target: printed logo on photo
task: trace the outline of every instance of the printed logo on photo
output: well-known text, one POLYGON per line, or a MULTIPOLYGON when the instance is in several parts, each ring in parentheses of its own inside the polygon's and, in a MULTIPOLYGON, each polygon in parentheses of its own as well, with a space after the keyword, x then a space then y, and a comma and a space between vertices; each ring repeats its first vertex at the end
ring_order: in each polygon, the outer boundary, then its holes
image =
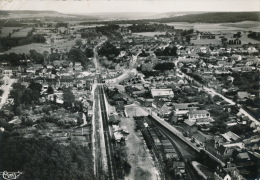
POLYGON ((2 175, 3 179, 7 180, 11 180, 18 179, 18 177, 23 173, 18 171, 19 172, 11 172, 3 171, 5 172, 0 172, 0 175, 2 175))

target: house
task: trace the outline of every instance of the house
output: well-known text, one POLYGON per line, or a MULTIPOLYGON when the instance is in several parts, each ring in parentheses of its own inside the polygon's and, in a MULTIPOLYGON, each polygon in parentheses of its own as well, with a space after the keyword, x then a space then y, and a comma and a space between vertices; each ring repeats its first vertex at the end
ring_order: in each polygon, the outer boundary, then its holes
POLYGON ((237 156, 238 158, 239 159, 243 161, 246 160, 250 160, 250 158, 247 152, 240 152, 240 154, 239 152, 237 156))
POLYGON ((218 167, 216 172, 214 174, 214 180, 232 180, 231 175, 224 170, 223 168, 219 167, 218 167))
POLYGON ((206 135, 199 131, 192 133, 191 135, 195 142, 200 145, 205 146, 206 141, 212 138, 210 138, 210 137, 206 135))
POLYGON ((53 66, 57 68, 61 67, 61 61, 57 60, 56 60, 54 61, 53 62, 53 66))
POLYGON ((38 70, 43 69, 44 68, 42 64, 33 64, 32 67, 33 69, 38 70))
POLYGON ((256 53, 259 51, 254 47, 248 47, 247 51, 248 51, 249 54, 256 53))
POLYGON ((116 124, 118 124, 121 120, 119 116, 114 114, 113 114, 109 116, 109 123, 116 124))
POLYGON ((232 61, 233 60, 236 61, 241 61, 242 60, 242 56, 240 55, 234 54, 230 57, 232 61))
POLYGON ((204 118, 208 118, 210 117, 210 113, 208 111, 204 110, 189 110, 188 115, 188 119, 191 121, 196 122, 197 119, 204 118))
POLYGON ((173 93, 172 89, 151 89, 151 94, 153 98, 158 97, 172 97, 170 98, 174 97, 174 91, 173 93))
POLYGON ((142 104, 146 107, 152 107, 152 106, 154 99, 145 99, 144 103, 142 104))
POLYGON ((244 72, 252 72, 253 71, 253 67, 251 66, 243 66, 245 67, 241 67, 241 71, 244 72))
POLYGON ((196 123, 193 122, 188 120, 187 118, 184 122, 185 129, 187 129, 187 132, 189 136, 190 136, 195 133, 196 133, 198 128, 197 129, 196 123))
POLYGON ((152 103, 152 107, 156 109, 159 108, 160 108, 164 105, 164 101, 160 98, 156 98, 158 97, 154 98, 153 102, 152 103))
POLYGON ((217 64, 219 67, 230 68, 234 67, 233 66, 233 63, 232 62, 222 61, 218 61, 217 64))
POLYGON ((65 88, 69 87, 73 87, 74 83, 74 78, 70 76, 63 76, 59 79, 58 80, 58 86, 61 87, 67 87, 65 88))
POLYGON ((191 110, 196 110, 197 108, 198 107, 194 107, 192 104, 188 103, 182 103, 180 104, 174 104, 173 107, 173 111, 175 116, 179 116, 189 114, 187 113, 191 110))
POLYGON ((214 72, 216 74, 232 74, 227 68, 223 67, 218 67, 220 68, 216 68, 214 72))
POLYGON ((232 154, 235 149, 234 147, 227 147, 229 146, 225 147, 224 145, 217 145, 216 152, 219 158, 221 158, 223 160, 229 159, 232 155, 232 154))
POLYGON ((239 91, 241 92, 237 92, 237 96, 238 100, 242 100, 246 99, 250 97, 250 93, 249 93, 245 91, 239 91))
POLYGON ((13 71, 10 69, 4 69, 2 72, 3 75, 6 76, 12 76, 13 75, 13 71))
POLYGON ((116 101, 116 103, 115 107, 117 112, 123 112, 125 109, 124 105, 124 101, 116 101))
POLYGON ((225 141, 231 142, 240 140, 241 138, 237 135, 231 131, 229 131, 226 133, 220 135, 225 139, 227 140, 225 141))
POLYGON ((158 116, 165 117, 169 117, 170 113, 171 113, 172 107, 161 99, 162 98, 155 98, 152 104, 152 107, 154 107, 158 113, 160 115, 158 116))
POLYGON ((182 64, 191 63, 197 63, 199 60, 196 58, 180 57, 178 59, 179 63, 184 63, 182 64))

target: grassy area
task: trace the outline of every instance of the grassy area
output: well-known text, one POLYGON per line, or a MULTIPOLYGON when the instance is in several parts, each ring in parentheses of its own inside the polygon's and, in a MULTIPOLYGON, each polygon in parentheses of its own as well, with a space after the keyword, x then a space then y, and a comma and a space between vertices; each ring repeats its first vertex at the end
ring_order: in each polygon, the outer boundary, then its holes
POLYGON ((33 29, 30 27, 27 28, 21 29, 17 32, 16 31, 13 35, 12 33, 12 37, 26 37, 28 33, 29 32, 33 29))
POLYGON ((51 44, 38 43, 34 43, 26 45, 14 47, 4 53, 8 53, 6 54, 13 52, 18 54, 25 53, 25 54, 29 54, 29 51, 35 49, 37 52, 42 53, 45 51, 48 51, 50 54, 50 51, 51 47, 56 48, 62 50, 67 50, 69 51, 71 47, 75 44, 75 40, 56 40, 55 43, 51 44))
POLYGON ((5 37, 9 35, 9 33, 13 33, 13 30, 22 29, 22 27, 4 27, 1 29, 2 33, 1 32, 0 37, 5 37))
POLYGON ((133 105, 128 105, 130 106, 125 106, 126 111, 129 117, 138 116, 147 116, 148 114, 147 112, 137 106, 133 105))
POLYGON ((229 23, 223 24, 223 26, 230 27, 245 28, 257 28, 255 27, 259 28, 260 24, 259 22, 251 21, 242 21, 244 22, 234 23, 229 23))
POLYGON ((133 33, 133 34, 145 36, 152 37, 155 35, 158 35, 165 34, 165 32, 142 32, 140 33, 133 33))
POLYGON ((195 45, 199 45, 206 44, 209 45, 207 44, 217 45, 221 45, 222 44, 221 40, 217 39, 201 39, 197 40, 191 40, 191 44, 192 43, 195 45))

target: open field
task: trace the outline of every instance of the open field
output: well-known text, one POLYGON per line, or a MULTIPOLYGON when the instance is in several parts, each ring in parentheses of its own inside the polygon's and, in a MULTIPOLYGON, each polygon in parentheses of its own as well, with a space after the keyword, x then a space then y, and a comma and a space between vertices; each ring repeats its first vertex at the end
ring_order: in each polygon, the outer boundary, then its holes
POLYGON ((177 29, 192 29, 200 31, 206 31, 210 32, 215 31, 213 32, 223 31, 221 32, 230 31, 236 31, 234 32, 241 31, 248 31, 250 30, 255 31, 259 31, 259 22, 253 21, 242 21, 244 22, 232 23, 224 23, 226 24, 220 23, 190 23, 184 22, 168 23, 165 24, 173 26, 177 29))
POLYGON ((0 37, 5 37, 9 35, 9 33, 12 33, 14 31, 12 30, 22 29, 22 27, 4 27, 1 29, 2 33, 1 32, 0 37))
POLYGON ((51 44, 38 43, 34 43, 26 45, 14 47, 7 51, 4 52, 7 54, 13 52, 18 54, 22 53, 29 54, 29 51, 35 49, 37 52, 42 53, 45 51, 48 51, 50 54, 50 51, 51 47, 56 48, 60 50, 67 50, 69 51, 71 47, 75 44, 75 41, 73 40, 67 41, 69 40, 55 40, 55 43, 51 44))
POLYGON ((236 23, 230 23, 222 24, 222 26, 230 27, 243 28, 258 28, 259 30, 260 26, 260 22, 248 21, 242 21, 244 22, 236 23))
POLYGON ((29 27, 27 28, 22 29, 17 32, 16 31, 13 35, 12 33, 12 37, 26 37, 28 33, 29 32, 33 29, 29 27))
POLYGON ((192 41, 189 41, 195 45, 200 45, 205 44, 203 45, 208 44, 217 45, 221 45, 222 43, 220 39, 200 39, 198 40, 190 40, 192 41))
POLYGON ((137 106, 134 104, 126 106, 125 107, 126 111, 129 117, 138 116, 147 116, 148 114, 148 113, 138 106, 137 106))
POLYGON ((133 33, 133 34, 145 36, 152 37, 155 35, 159 35, 167 33, 165 32, 142 32, 140 33, 133 33))
MULTIPOLYGON (((249 42, 255 44, 260 43, 260 41, 253 39, 247 37, 248 33, 243 33, 242 31, 241 35, 241 39, 240 37, 241 43, 242 44, 248 44, 249 42)), ((229 33, 231 34, 226 34, 226 38, 231 39, 233 38, 234 40, 233 35, 233 33, 229 33)))

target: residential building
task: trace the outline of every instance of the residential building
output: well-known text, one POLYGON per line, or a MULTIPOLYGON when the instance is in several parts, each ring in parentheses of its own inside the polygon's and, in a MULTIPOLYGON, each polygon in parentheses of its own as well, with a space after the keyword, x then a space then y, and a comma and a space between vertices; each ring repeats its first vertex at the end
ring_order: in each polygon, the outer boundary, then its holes
POLYGON ((189 114, 187 113, 191 110, 196 110, 197 108, 198 107, 194 107, 193 104, 187 103, 182 103, 180 104, 174 104, 173 107, 173 111, 175 116, 179 116, 189 114))
POLYGON ((190 110, 188 113, 188 119, 191 121, 196 122, 197 119, 205 118, 209 118, 210 117, 210 113, 208 111, 204 110, 190 110))
POLYGON ((174 91, 173 93, 172 89, 151 89, 151 94, 153 98, 158 97, 172 97, 170 98, 174 97, 174 91))

